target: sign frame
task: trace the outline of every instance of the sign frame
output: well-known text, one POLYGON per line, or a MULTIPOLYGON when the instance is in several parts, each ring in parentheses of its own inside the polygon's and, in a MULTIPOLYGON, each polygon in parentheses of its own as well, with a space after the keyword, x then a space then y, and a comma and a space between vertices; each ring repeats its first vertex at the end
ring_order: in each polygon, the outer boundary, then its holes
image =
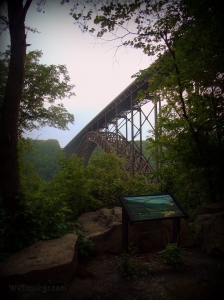
POLYGON ((177 200, 175 196, 173 194, 169 193, 164 193, 162 194, 153 194, 135 195, 122 195, 121 194, 120 199, 122 206, 122 208, 124 208, 127 214, 129 222, 132 226, 135 222, 143 222, 157 220, 161 220, 179 218, 188 218, 188 214, 187 213, 182 206, 177 200), (167 196, 171 197, 171 198, 183 215, 181 216, 171 216, 163 217, 151 218, 147 218, 139 220, 136 220, 133 216, 131 211, 127 203, 125 198, 129 197, 135 198, 140 197, 144 198, 145 197, 158 197, 163 196, 167 196))
POLYGON ((122 250, 126 252, 128 252, 128 224, 133 225, 134 223, 145 222, 153 221, 158 220, 162 220, 173 219, 173 243, 179 243, 180 227, 180 219, 183 218, 187 219, 188 218, 188 214, 177 200, 173 194, 169 193, 165 193, 161 194, 157 194, 137 195, 120 195, 120 200, 122 207, 122 250), (134 198, 141 197, 156 197, 156 196, 160 197, 163 196, 167 196, 171 197, 171 198, 181 212, 182 214, 183 215, 175 216, 160 217, 154 218, 150 218, 140 219, 136 220, 133 216, 131 211, 129 208, 125 198, 130 197, 134 198))

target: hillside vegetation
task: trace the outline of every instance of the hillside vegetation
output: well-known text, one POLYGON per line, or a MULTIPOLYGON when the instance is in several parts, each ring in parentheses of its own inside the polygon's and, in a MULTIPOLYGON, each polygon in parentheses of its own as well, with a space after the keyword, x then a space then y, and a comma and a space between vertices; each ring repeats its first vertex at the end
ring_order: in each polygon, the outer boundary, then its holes
POLYGON ((54 139, 50 139, 48 140, 33 140, 33 151, 32 151, 28 153, 24 156, 24 160, 29 162, 32 163, 36 170, 38 174, 43 180, 50 181, 52 180, 54 175, 59 171, 57 160, 58 157, 62 151, 62 150, 58 141, 58 140, 54 139))
POLYGON ((31 139, 21 141, 20 149, 21 154, 20 167, 20 174, 23 193, 23 200, 21 209, 16 216, 11 216, 1 210, 2 217, 0 225, 2 229, 1 242, 1 252, 2 258, 38 240, 55 238, 68 232, 75 226, 77 218, 83 213, 105 207, 109 208, 120 205, 119 195, 124 194, 146 194, 159 192, 159 186, 154 185, 154 183, 137 174, 133 178, 123 167, 125 161, 114 154, 101 153, 101 155, 92 157, 88 166, 84 169, 83 159, 78 157, 74 154, 66 158, 59 147, 58 141, 54 140, 44 141, 38 141, 36 149, 34 144, 34 152, 24 155, 27 151, 31 151, 33 144, 31 139), (43 179, 44 176, 53 179, 49 181, 43 179), (58 171, 56 174, 55 163, 57 163, 58 171), (36 170, 35 168, 31 161, 36 164, 36 170), (49 164, 47 158, 52 162, 49 164))

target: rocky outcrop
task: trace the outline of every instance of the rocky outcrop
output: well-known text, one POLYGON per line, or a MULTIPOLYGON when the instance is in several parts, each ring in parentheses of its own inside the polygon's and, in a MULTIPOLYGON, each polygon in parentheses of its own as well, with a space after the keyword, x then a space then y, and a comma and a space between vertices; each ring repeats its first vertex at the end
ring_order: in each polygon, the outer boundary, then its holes
POLYGON ((72 276, 75 273, 78 261, 78 257, 77 234, 68 234, 56 239, 45 241, 40 241, 7 258, 2 262, 0 264, 0 277, 3 281, 12 282, 18 281, 35 283, 44 282, 51 279, 51 282, 67 282, 72 276))
POLYGON ((197 208, 196 212, 197 218, 195 224, 195 229, 199 237, 202 247, 208 255, 219 255, 224 256, 224 202, 219 202, 221 203, 212 204, 206 207, 207 206, 197 208))
MULTIPOLYGON (((81 216, 78 221, 82 226, 82 230, 83 234, 92 240, 94 244, 96 253, 120 253, 122 250, 122 211, 121 207, 116 207, 112 209, 101 209, 94 212, 86 213, 81 216)), ((169 220, 159 220, 146 222, 136 223, 132 226, 129 225, 129 243, 133 243, 141 251, 158 251, 164 248, 168 243, 172 241, 173 222, 170 218, 169 220)), ((181 219, 181 224, 180 245, 185 247, 193 245, 193 240, 191 231, 185 219, 181 219)))
POLYGON ((197 207, 195 211, 195 216, 203 215, 208 214, 212 214, 217 213, 224 212, 224 202, 222 201, 223 202, 219 202, 208 205, 200 206, 197 207))

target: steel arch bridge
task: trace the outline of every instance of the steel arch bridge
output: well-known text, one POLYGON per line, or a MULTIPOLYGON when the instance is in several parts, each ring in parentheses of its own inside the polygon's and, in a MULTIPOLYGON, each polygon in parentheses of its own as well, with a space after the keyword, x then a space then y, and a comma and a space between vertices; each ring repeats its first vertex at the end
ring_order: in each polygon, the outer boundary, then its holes
POLYGON ((143 138, 143 128, 147 126, 148 130, 152 129, 155 134, 156 132, 157 113, 161 106, 160 98, 150 95, 141 101, 135 100, 139 90, 146 90, 148 86, 147 79, 140 81, 135 80, 112 101, 95 117, 63 148, 67 157, 74 153, 79 157, 83 157, 85 166, 87 166, 90 156, 97 145, 101 147, 102 150, 108 153, 112 152, 120 157, 125 158, 127 163, 125 167, 132 175, 137 173, 145 175, 148 175, 152 172, 153 168, 150 161, 150 157, 146 157, 143 153, 142 136, 143 138), (144 107, 150 104, 149 110, 144 110, 144 107))

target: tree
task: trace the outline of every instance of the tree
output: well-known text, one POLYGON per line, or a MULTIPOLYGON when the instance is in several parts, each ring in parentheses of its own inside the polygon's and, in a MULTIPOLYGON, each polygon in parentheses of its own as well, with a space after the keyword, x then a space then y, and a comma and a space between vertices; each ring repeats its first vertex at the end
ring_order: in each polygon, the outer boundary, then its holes
POLYGON ((53 181, 48 185, 47 192, 50 198, 60 198, 60 201, 64 201, 69 208, 73 211, 73 219, 77 219, 82 213, 89 211, 95 210, 100 207, 102 203, 98 199, 94 199, 90 193, 88 185, 88 178, 86 177, 85 170, 83 164, 83 159, 79 158, 74 154, 67 158, 62 155, 59 159, 59 171, 54 177, 53 181))
POLYGON ((0 109, 0 146, 1 168, 0 186, 5 207, 7 211, 14 213, 18 210, 19 203, 20 186, 19 181, 18 154, 18 134, 17 129, 20 103, 21 99, 25 71, 24 68, 25 64, 26 46, 25 22, 26 14, 31 4, 32 0, 27 0, 24 6, 22 0, 15 1, 11 0, 7 0, 8 18, 4 23, 8 23, 11 41, 11 51, 9 67, 9 71, 5 88, 5 93, 3 102, 0 109))
POLYGON ((102 152, 100 156, 91 157, 90 162, 86 170, 88 180, 87 185, 90 190, 91 195, 96 199, 101 201, 105 207, 113 207, 119 205, 119 196, 124 190, 125 183, 128 179, 130 174, 124 169, 125 161, 124 159, 120 158, 113 153, 102 152))
POLYGON ((167 147, 162 156, 163 167, 161 171, 164 177, 164 170, 170 172, 169 183, 172 176, 172 187, 182 198, 187 198, 199 204, 203 201, 223 201, 223 183, 224 178, 223 171, 224 162, 223 125, 223 96, 224 62, 223 23, 219 10, 219 2, 204 1, 203 7, 199 7, 199 2, 183 1, 182 13, 185 18, 173 35, 167 46, 168 50, 157 62, 146 71, 150 77, 151 91, 159 91, 166 102, 161 112, 160 123, 160 131, 162 135, 158 141, 160 147, 167 147))
MULTIPOLYGON (((74 85, 69 85, 69 78, 66 66, 62 65, 52 65, 48 66, 39 63, 39 60, 42 56, 42 51, 30 51, 26 56, 25 69, 25 76, 19 112, 18 123, 19 134, 36 129, 47 125, 53 127, 65 130, 69 122, 74 123, 74 116, 66 111, 63 104, 53 105, 56 100, 61 100, 66 97, 70 98, 71 96, 75 95, 72 91, 74 85), (45 106, 51 104, 48 108, 45 106)), ((0 82, 1 80, 0 89, 1 92, 0 97, 0 103, 3 103, 4 88, 7 76, 10 53, 11 52, 7 51, 4 53, 0 53, 1 57, 0 68, 0 82)))
MULTIPOLYGON (((11 41, 10 52, 9 70, 2 104, 0 108, 0 152, 1 164, 0 187, 4 203, 5 209, 12 214, 16 212, 19 207, 21 190, 20 190, 18 156, 18 131, 19 109, 21 100, 25 71, 26 43, 25 22, 27 11, 28 11, 33 0, 16 0, 18 1, 9 0, 0 2, 1 10, 6 1, 7 7, 7 16, 5 16, 2 9, 0 16, 0 31, 9 28, 9 32, 11 41)), ((37 5, 37 9, 40 10, 45 4, 46 0, 40 0, 37 5)), ((29 30, 36 31, 31 29, 29 30)))
POLYGON ((155 95, 154 101, 158 100, 158 93, 164 101, 160 119, 159 130, 161 134, 159 147, 169 149, 163 154, 167 157, 166 166, 170 163, 175 168, 177 162, 181 171, 181 166, 185 166, 183 172, 197 170, 198 174, 205 181, 203 185, 208 192, 210 201, 223 200, 223 190, 222 183, 224 179, 223 170, 224 165, 223 148, 223 108, 224 50, 224 25, 221 10, 222 5, 221 1, 204 0, 202 6, 200 1, 183 0, 179 1, 172 0, 124 1, 114 1, 107 4, 102 4, 97 0, 92 2, 91 7, 81 7, 77 2, 73 8, 72 15, 83 31, 87 31, 106 41, 113 41, 118 51, 121 46, 128 47, 141 48, 145 54, 153 57, 156 61, 147 69, 139 72, 136 76, 140 78, 148 78, 149 86, 148 90, 139 93, 139 99, 143 99, 149 93, 155 95), (89 20, 94 19, 94 27, 89 20))

